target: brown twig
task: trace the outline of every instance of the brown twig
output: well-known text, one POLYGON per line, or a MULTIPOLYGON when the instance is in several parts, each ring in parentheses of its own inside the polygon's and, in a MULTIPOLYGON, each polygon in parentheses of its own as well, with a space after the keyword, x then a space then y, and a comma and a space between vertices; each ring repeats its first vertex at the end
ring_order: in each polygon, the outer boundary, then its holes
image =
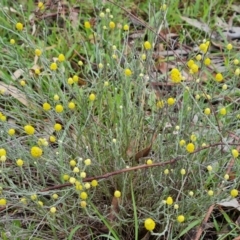
MULTIPOLYGON (((138 170, 147 168, 163 166, 172 164, 176 162, 182 158, 179 157, 177 157, 165 162, 156 163, 149 165, 145 164, 133 167, 131 167, 107 173, 103 175, 92 177, 87 178, 83 179, 83 182, 90 182, 93 180, 105 179, 113 176, 127 172, 135 171, 138 170)), ((52 190, 60 189, 65 187, 72 186, 72 184, 70 183, 64 183, 66 184, 62 184, 51 187, 46 188, 40 191, 42 192, 46 192, 52 190)))
MULTIPOLYGON (((165 162, 155 163, 151 165, 144 164, 133 167, 122 169, 108 173, 99 176, 91 177, 83 179, 83 182, 90 182, 93 180, 105 179, 113 176, 127 172, 148 168, 155 167, 163 166, 167 165, 172 164, 182 158, 179 157, 177 157, 165 162)), ((57 185, 50 187, 46 188, 41 190, 40 192, 46 192, 52 190, 61 189, 65 187, 72 186, 72 184, 70 183, 66 183, 64 184, 57 185)), ((220 145, 224 145, 224 143, 220 142, 221 143, 217 143, 209 145, 208 146, 196 149, 192 154, 199 152, 206 149, 214 147, 220 145)), ((234 164, 234 159, 232 159, 233 161, 230 162, 228 166, 229 166, 227 172, 228 173, 230 172, 233 165, 234 164)), ((231 145, 239 145, 237 144, 228 144, 231 145)))

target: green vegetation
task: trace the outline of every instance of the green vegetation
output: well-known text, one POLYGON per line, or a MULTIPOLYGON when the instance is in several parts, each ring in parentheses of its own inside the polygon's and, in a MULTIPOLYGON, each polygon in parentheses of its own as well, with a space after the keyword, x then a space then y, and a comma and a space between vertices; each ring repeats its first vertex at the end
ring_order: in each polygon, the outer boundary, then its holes
POLYGON ((237 201, 240 177, 239 152, 239 130, 240 126, 239 91, 240 58, 234 43, 224 38, 220 46, 211 39, 211 33, 206 33, 184 23, 181 16, 204 20, 211 28, 215 23, 211 16, 227 19, 233 12, 232 6, 235 2, 197 0, 194 5, 191 1, 170 1, 167 6, 164 2, 128 1, 119 3, 89 0, 79 3, 73 0, 60 3, 24 1, 3 1, 0 5, 0 31, 1 35, 0 74, 0 227, 1 239, 120 239, 199 239, 233 239, 239 235, 237 201), (221 71, 214 61, 220 55, 222 60, 221 71), (188 55, 177 55, 177 50, 188 49, 188 55))

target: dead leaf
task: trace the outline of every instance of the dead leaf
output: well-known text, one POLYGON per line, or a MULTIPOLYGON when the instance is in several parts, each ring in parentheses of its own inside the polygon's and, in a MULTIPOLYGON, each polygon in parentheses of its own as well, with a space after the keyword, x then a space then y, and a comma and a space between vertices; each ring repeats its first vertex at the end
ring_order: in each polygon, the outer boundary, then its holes
POLYGON ((8 85, 2 82, 0 82, 0 90, 3 90, 5 94, 9 94, 20 102, 24 105, 28 107, 29 107, 29 103, 25 94, 24 94, 19 90, 15 87, 10 85, 8 85))
POLYGON ((139 162, 139 159, 143 157, 147 157, 149 154, 152 147, 152 145, 155 140, 157 136, 157 135, 158 134, 154 133, 151 140, 151 144, 145 148, 139 151, 135 154, 136 147, 137 149, 138 147, 137 142, 135 140, 131 142, 127 150, 127 152, 126 152, 128 157, 133 157, 134 155, 134 160, 137 162, 139 162))
POLYGON ((217 205, 227 207, 231 207, 237 209, 239 212, 240 210, 240 205, 236 198, 230 199, 230 198, 223 201, 224 202, 217 203, 217 205))
POLYGON ((16 80, 20 78, 24 72, 24 70, 20 69, 18 69, 13 73, 12 78, 14 80, 16 80))
POLYGON ((208 25, 195 19, 190 18, 182 16, 181 15, 181 19, 185 21, 190 25, 200 30, 201 30, 210 35, 211 34, 211 30, 208 25))
POLYGON ((135 158, 134 156, 135 161, 139 162, 139 159, 143 157, 147 157, 148 156, 152 146, 152 144, 149 145, 149 146, 143 149, 137 153, 136 152, 135 158))

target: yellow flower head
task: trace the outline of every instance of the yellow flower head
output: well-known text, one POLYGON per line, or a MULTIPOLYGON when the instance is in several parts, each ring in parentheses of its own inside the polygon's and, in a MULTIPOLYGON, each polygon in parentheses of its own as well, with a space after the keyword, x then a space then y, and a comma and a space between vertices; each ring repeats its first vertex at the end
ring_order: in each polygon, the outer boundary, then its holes
POLYGON ((211 59, 209 58, 207 58, 204 60, 204 64, 207 66, 209 66, 211 63, 211 59))
POLYGON ((186 149, 189 153, 193 153, 195 149, 195 147, 193 143, 188 143, 186 147, 186 149))
POLYGON ((114 197, 119 198, 121 197, 121 192, 117 190, 114 192, 114 197))
POLYGON ((146 50, 150 50, 151 48, 151 43, 149 41, 145 41, 144 43, 144 47, 146 50))
POLYGON ((93 93, 92 92, 89 96, 89 101, 93 102, 96 98, 96 95, 93 93))
POLYGON ((6 156, 7 153, 5 149, 4 148, 0 148, 0 157, 5 156, 6 156))
POLYGON ((61 113, 63 110, 63 106, 60 104, 59 104, 55 106, 55 110, 57 113, 61 113))
POLYGON ((91 27, 91 25, 89 21, 85 21, 84 23, 84 27, 87 29, 90 29, 91 27))
POLYGON ((177 220, 180 224, 181 223, 185 221, 185 217, 183 215, 179 215, 178 217, 177 215, 177 220))
POLYGON ((173 203, 173 201, 172 197, 169 196, 166 200, 166 204, 168 205, 172 205, 173 203))
POLYGON ((127 76, 127 77, 132 75, 132 71, 128 68, 124 70, 125 76, 127 76))
POLYGON ((31 125, 28 125, 24 126, 24 128, 25 132, 29 135, 33 135, 35 131, 34 127, 31 126, 31 125))
POLYGON ((98 181, 96 180, 92 180, 91 183, 92 187, 96 187, 98 185, 98 181))
POLYGON ((125 31, 128 31, 129 29, 129 25, 125 24, 123 27, 124 32, 125 31))
POLYGON ((86 200, 88 198, 88 194, 85 192, 81 192, 80 194, 80 198, 84 200, 86 200))
POLYGON ((180 83, 182 79, 182 76, 180 72, 177 68, 174 68, 171 70, 170 77, 172 81, 172 82, 176 83, 180 83))
POLYGON ((17 23, 16 24, 16 28, 18 31, 22 31, 23 29, 23 24, 19 22, 17 23))
POLYGON ((54 62, 55 63, 51 63, 50 68, 52 71, 56 71, 58 67, 56 63, 54 62))
POLYGON ((144 227, 149 231, 155 230, 154 229, 156 225, 155 221, 153 219, 149 218, 147 218, 144 222, 144 227))
POLYGON ((221 73, 217 73, 215 76, 215 80, 218 82, 222 82, 223 81, 223 77, 221 73))
POLYGON ((20 167, 22 167, 24 163, 25 162, 21 159, 19 159, 16 161, 16 165, 20 167))
POLYGON ((40 49, 35 49, 35 55, 37 56, 41 56, 42 52, 40 49))
POLYGON ((43 109, 46 111, 49 111, 51 109, 51 105, 49 103, 45 102, 43 105, 43 109))
POLYGON ((234 198, 238 196, 238 190, 236 189, 232 189, 230 193, 230 195, 234 198))
POLYGON ((7 202, 7 200, 3 198, 1 198, 0 201, 0 206, 6 206, 7 202))
POLYGON ((36 146, 35 146, 31 148, 31 152, 30 150, 32 156, 36 158, 41 157, 43 152, 42 149, 36 146))
POLYGON ((114 29, 115 28, 115 24, 112 20, 109 24, 109 28, 112 29, 114 29))
POLYGON ((58 59, 59 62, 61 62, 65 61, 65 56, 63 54, 59 54, 58 59))

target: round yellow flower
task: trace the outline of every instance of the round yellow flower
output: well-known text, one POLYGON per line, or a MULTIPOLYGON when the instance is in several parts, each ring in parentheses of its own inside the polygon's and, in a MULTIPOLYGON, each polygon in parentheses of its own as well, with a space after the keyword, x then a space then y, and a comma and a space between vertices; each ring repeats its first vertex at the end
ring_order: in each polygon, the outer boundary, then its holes
POLYGON ((127 77, 132 75, 132 71, 128 68, 124 70, 125 76, 127 76, 127 77))
POLYGON ((67 83, 70 85, 72 85, 74 82, 73 78, 69 77, 71 78, 68 78, 67 83))
POLYGON ((186 143, 186 141, 182 139, 183 140, 180 140, 179 144, 180 146, 184 146, 186 143))
POLYGON ((165 175, 168 175, 169 173, 169 169, 165 169, 164 172, 165 175))
POLYGON ((186 147, 186 149, 189 153, 193 153, 195 149, 195 147, 193 143, 188 143, 186 147))
POLYGON ((119 198, 121 197, 121 192, 117 190, 114 192, 114 197, 119 198))
POLYGON ((40 1, 39 3, 38 1, 38 8, 41 10, 45 9, 44 8, 44 3, 40 1))
POLYGON ((153 219, 149 218, 147 218, 144 222, 144 227, 149 231, 155 230, 154 229, 156 225, 155 221, 153 219))
POLYGON ((69 166, 75 167, 77 163, 76 162, 75 160, 70 160, 69 164, 71 165, 69 166))
POLYGON ((152 165, 153 163, 154 162, 150 159, 149 158, 146 162, 147 165, 152 165))
POLYGON ((3 198, 1 198, 0 201, 0 206, 6 206, 7 202, 7 200, 3 198))
POLYGON ((194 60, 190 59, 187 63, 187 65, 190 69, 191 67, 194 63, 194 60))
POLYGON ((197 64, 192 64, 191 67, 191 69, 193 73, 197 73, 199 69, 197 64))
POLYGON ((181 169, 180 171, 181 175, 185 175, 186 174, 186 170, 185 169, 181 169))
POLYGON ((86 178, 86 172, 81 172, 80 175, 81 178, 86 178))
POLYGON ((68 181, 70 178, 71 177, 67 174, 65 174, 64 173, 63 178, 64 181, 68 181))
POLYGON ((37 199, 37 195, 35 194, 34 194, 30 196, 31 200, 33 201, 37 199))
POLYGON ((150 42, 149 41, 145 41, 144 43, 144 47, 146 50, 150 50, 151 48, 152 47, 150 42))
POLYGON ((52 135, 49 137, 49 141, 52 143, 56 142, 56 137, 52 135))
POLYGON ((74 109, 75 107, 75 103, 73 102, 69 102, 68 105, 69 110, 70 109, 74 109))
POLYGON ((80 198, 84 200, 86 200, 88 198, 88 194, 85 192, 81 192, 80 194, 80 198))
POLYGON ((52 197, 54 200, 58 199, 59 195, 58 197, 58 193, 57 195, 56 193, 52 195, 52 197))
POLYGON ((10 44, 14 45, 15 44, 15 40, 14 39, 10 39, 10 44))
POLYGON ((51 70, 56 71, 58 67, 56 63, 54 62, 55 63, 51 63, 50 68, 51 70))
POLYGON ((86 166, 91 165, 91 159, 88 159, 84 160, 84 162, 86 166))
POLYGON ((232 155, 235 159, 236 158, 239 156, 239 153, 237 149, 232 149, 231 153, 232 151, 232 155))
POLYGON ((226 115, 227 113, 227 112, 226 108, 221 108, 219 112, 221 115, 226 115))
POLYGON ((174 68, 171 70, 170 77, 172 81, 172 82, 176 83, 180 83, 182 79, 182 76, 179 70, 175 68, 174 68))
POLYGON ((15 133, 15 129, 12 128, 8 130, 8 134, 11 136, 13 136, 15 133))
POLYGON ((181 223, 185 221, 185 217, 183 215, 179 215, 178 217, 177 215, 177 220, 180 224, 181 223))
POLYGON ((16 28, 18 31, 22 31, 23 29, 23 24, 19 22, 17 23, 16 24, 16 28))
POLYGON ((170 106, 174 104, 175 103, 175 99, 173 98, 168 98, 167 101, 168 105, 170 106))
POLYGON ((34 127, 31 126, 31 125, 28 125, 24 126, 24 128, 25 132, 29 135, 33 135, 35 131, 34 127))
POLYGON ((166 204, 168 205, 172 205, 173 203, 173 201, 172 197, 169 196, 166 200, 166 204))
POLYGON ((213 196, 214 192, 211 190, 209 190, 208 193, 209 196, 213 196))
POLYGON ((199 61, 202 59, 202 55, 200 54, 199 53, 196 57, 196 60, 199 61))
POLYGON ((54 126, 55 131, 60 131, 62 129, 62 125, 58 123, 57 122, 54 126))
POLYGON ((60 104, 59 104, 55 106, 55 110, 57 113, 61 113, 63 110, 63 106, 60 104))
POLYGON ((230 193, 231 196, 235 198, 236 197, 238 196, 238 190, 236 189, 232 189, 230 193))
POLYGON ((218 82, 222 82, 223 81, 223 77, 221 73, 217 73, 215 76, 215 80, 218 82))
POLYGON ((91 183, 92 187, 96 187, 98 185, 98 181, 96 180, 92 180, 91 183))
POLYGON ((190 137, 191 141, 194 142, 197 140, 197 136, 194 134, 193 133, 190 137))
POLYGON ((208 45, 206 43, 202 43, 201 45, 200 43, 199 49, 204 53, 206 53, 208 49, 208 45))
POLYGON ((90 29, 91 27, 91 25, 89 21, 85 21, 84 23, 84 27, 87 29, 90 29))
POLYGON ((57 210, 56 207, 51 207, 50 210, 51 213, 54 214, 55 214, 57 210))
POLYGON ((207 66, 209 66, 211 63, 211 59, 209 58, 207 58, 204 60, 204 64, 207 66))
POLYGON ((115 24, 112 20, 109 24, 109 28, 112 29, 114 29, 115 28, 115 24))
POLYGON ((89 101, 94 101, 96 99, 96 95, 93 93, 92 92, 89 96, 89 101))
POLYGON ((128 31, 129 29, 129 25, 125 24, 123 27, 124 32, 125 31, 128 31))
POLYGON ((36 68, 34 71, 36 75, 39 75, 41 73, 40 69, 36 68))
POLYGON ((20 167, 22 167, 24 163, 25 162, 21 159, 19 159, 16 161, 16 165, 20 167))
POLYGON ((213 166, 209 165, 208 164, 207 169, 210 173, 212 171, 212 167, 213 166))
POLYGON ((209 108, 205 108, 204 113, 206 115, 210 115, 211 113, 211 109, 209 108))
POLYGON ((40 49, 35 49, 35 55, 37 56, 41 56, 42 52, 40 49))
POLYGON ((61 62, 65 61, 65 56, 63 54, 59 54, 58 59, 59 62, 61 62))
POLYGON ((6 156, 6 154, 7 154, 5 149, 4 148, 0 148, 0 158, 2 156, 6 156))
POLYGON ((162 100, 157 101, 157 104, 156 104, 158 108, 163 108, 164 106, 164 101, 162 100))
POLYGON ((84 208, 87 206, 87 205, 86 201, 81 201, 80 204, 81 207, 84 208))
POLYGON ((36 146, 35 146, 31 148, 31 152, 30 150, 32 156, 36 158, 41 157, 43 152, 42 149, 36 146))
POLYGON ((233 47, 232 44, 228 43, 230 44, 227 44, 226 48, 228 49, 226 50, 232 50, 233 47))
POLYGON ((43 105, 43 109, 46 111, 49 111, 51 109, 51 105, 49 103, 45 102, 43 105))

